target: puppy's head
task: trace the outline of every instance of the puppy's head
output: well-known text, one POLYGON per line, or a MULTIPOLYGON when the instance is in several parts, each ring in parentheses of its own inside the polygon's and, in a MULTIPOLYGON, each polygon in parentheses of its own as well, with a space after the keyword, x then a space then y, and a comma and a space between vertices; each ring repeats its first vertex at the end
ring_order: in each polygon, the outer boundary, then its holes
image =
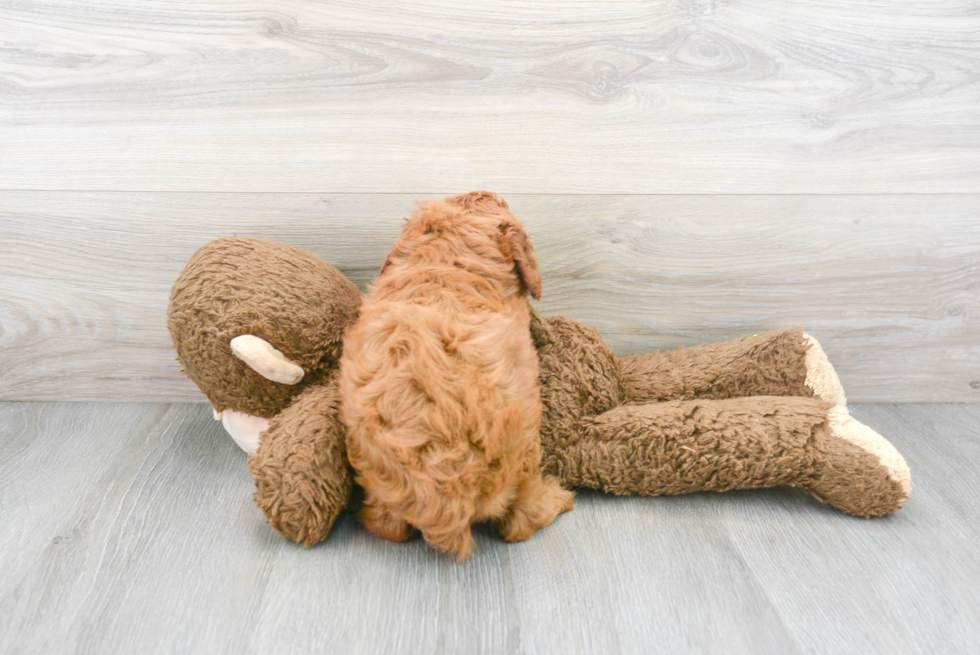
POLYGON ((497 269, 515 275, 523 293, 529 293, 536 299, 540 298, 542 284, 533 247, 522 226, 510 212, 507 203, 491 192, 480 191, 417 204, 419 209, 407 219, 400 238, 382 266, 381 275, 394 264, 408 260, 413 253, 424 252, 427 263, 439 261, 475 268, 492 277, 497 269))

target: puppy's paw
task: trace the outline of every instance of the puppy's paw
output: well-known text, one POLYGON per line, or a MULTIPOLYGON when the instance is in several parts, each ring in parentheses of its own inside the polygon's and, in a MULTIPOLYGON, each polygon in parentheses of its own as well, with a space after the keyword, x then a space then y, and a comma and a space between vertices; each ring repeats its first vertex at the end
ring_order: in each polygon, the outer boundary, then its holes
POLYGON ((448 534, 442 533, 434 533, 422 531, 423 538, 431 546, 441 551, 455 555, 458 562, 463 562, 471 557, 475 543, 469 525, 462 531, 448 534))
POLYGON ((410 539, 412 534, 412 528, 406 521, 394 515, 385 507, 378 502, 366 501, 359 514, 359 519, 368 531, 385 539, 397 542, 404 542, 410 539))
POLYGON ((517 542, 526 540, 537 530, 551 524, 559 514, 574 509, 574 494, 560 486, 556 480, 544 480, 539 477, 528 481, 521 488, 509 513, 500 523, 499 528, 504 539, 509 542, 517 542))

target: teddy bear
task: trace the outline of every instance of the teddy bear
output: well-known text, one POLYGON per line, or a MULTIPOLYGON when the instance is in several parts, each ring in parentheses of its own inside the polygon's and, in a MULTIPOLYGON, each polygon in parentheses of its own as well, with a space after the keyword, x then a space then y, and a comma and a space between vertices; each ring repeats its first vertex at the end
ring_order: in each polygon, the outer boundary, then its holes
MULTIPOLYGON (((532 310, 530 330, 538 354, 540 394, 543 405, 541 436, 543 474, 556 477, 566 488, 592 488, 615 494, 652 496, 784 486, 799 487, 844 513, 864 517, 880 517, 899 510, 910 493, 910 471, 901 454, 887 440, 849 415, 840 381, 818 342, 799 328, 773 330, 729 341, 619 358, 595 330, 561 316, 543 318, 532 310)), ((344 330, 356 320, 362 293, 340 271, 297 247, 254 238, 226 237, 207 243, 191 257, 172 288, 167 323, 183 370, 211 402, 215 416, 249 456, 249 470, 256 483, 255 501, 276 532, 307 547, 324 539, 356 489, 346 456, 344 426, 339 416, 338 369, 344 330)), ((478 192, 444 199, 475 212, 491 194, 478 192)))

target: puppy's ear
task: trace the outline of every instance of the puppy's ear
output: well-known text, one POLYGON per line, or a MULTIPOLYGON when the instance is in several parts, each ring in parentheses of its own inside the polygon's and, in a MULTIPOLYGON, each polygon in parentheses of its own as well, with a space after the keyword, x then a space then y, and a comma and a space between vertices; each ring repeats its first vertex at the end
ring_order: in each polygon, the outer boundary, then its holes
POLYGON ((542 288, 542 281, 538 269, 533 247, 524 229, 518 224, 506 221, 500 225, 501 233, 501 249, 504 255, 512 260, 519 278, 525 291, 531 294, 534 299, 540 299, 542 288))

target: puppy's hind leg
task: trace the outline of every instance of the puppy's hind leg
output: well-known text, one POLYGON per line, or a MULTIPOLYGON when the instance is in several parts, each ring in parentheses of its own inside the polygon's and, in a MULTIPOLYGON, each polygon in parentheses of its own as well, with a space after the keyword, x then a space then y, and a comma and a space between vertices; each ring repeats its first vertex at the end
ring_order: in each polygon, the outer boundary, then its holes
POLYGON ((511 542, 523 541, 529 538, 535 531, 548 525, 560 514, 574 508, 573 493, 561 487, 559 483, 553 479, 543 480, 539 474, 526 480, 521 484, 516 497, 507 514, 498 523, 498 528, 506 541, 511 542))
POLYGON ((407 541, 411 537, 412 528, 405 520, 392 513, 388 507, 369 491, 366 492, 364 503, 359 513, 359 519, 368 531, 376 535, 389 540, 399 542, 407 541))
POLYGON ((431 546, 443 552, 454 554, 458 562, 466 561, 472 554, 474 543, 469 522, 465 522, 461 527, 446 529, 441 527, 436 530, 429 530, 420 527, 424 539, 431 546))

